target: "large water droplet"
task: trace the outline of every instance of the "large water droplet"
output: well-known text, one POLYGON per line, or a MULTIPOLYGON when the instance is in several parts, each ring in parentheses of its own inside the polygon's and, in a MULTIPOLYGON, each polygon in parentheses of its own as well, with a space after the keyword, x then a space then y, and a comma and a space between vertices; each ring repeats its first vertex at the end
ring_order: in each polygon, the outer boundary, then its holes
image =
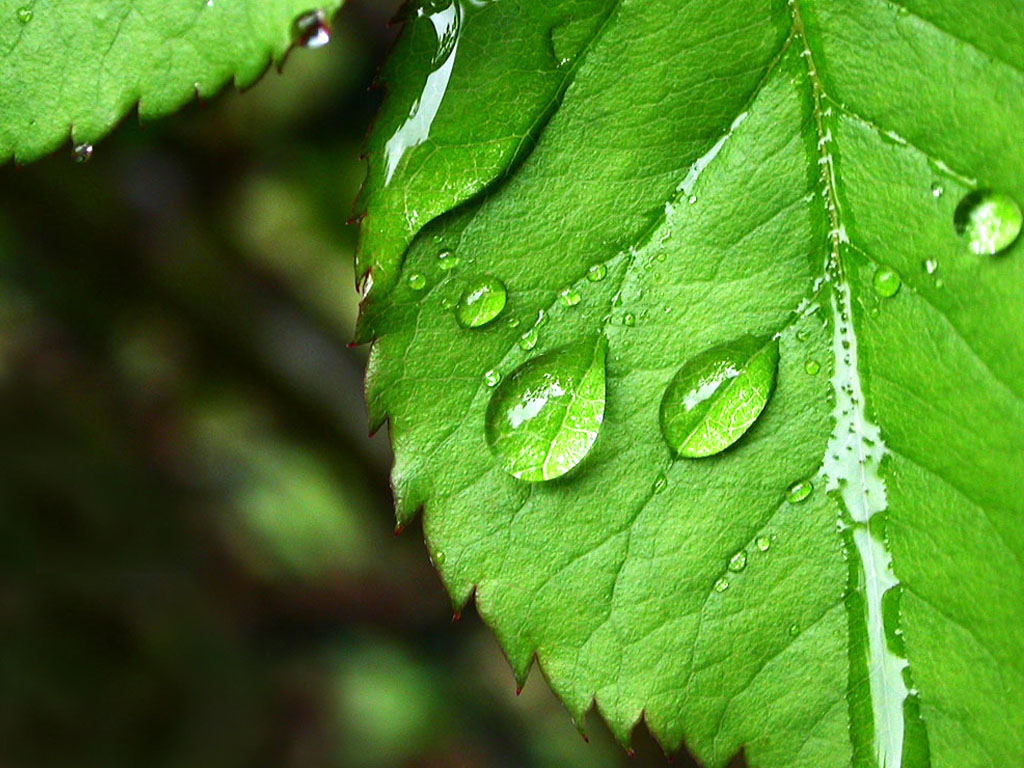
POLYGON ((310 49, 315 49, 327 45, 330 41, 330 29, 326 21, 325 13, 321 10, 310 10, 297 17, 293 23, 292 34, 295 44, 310 49))
POLYGON ((455 310, 457 322, 464 328, 476 328, 491 322, 502 312, 506 304, 507 294, 505 286, 498 278, 488 275, 484 275, 471 280, 462 293, 455 310))
POLYGON ((804 480, 795 483, 787 489, 786 500, 790 503, 798 503, 807 499, 813 491, 813 485, 810 481, 804 480))
POLYGON ((528 330, 521 335, 517 345, 524 351, 528 351, 533 349, 537 344, 539 340, 539 333, 535 327, 528 330))
POLYGON ((525 481, 536 482, 554 479, 573 469, 583 460, 595 442, 603 420, 605 404, 605 366, 606 342, 603 337, 589 337, 581 341, 541 355, 525 363, 510 374, 494 391, 486 413, 486 440, 504 469, 515 477, 525 481))
POLYGON ((745 569, 747 562, 747 552, 744 550, 740 550, 733 555, 728 564, 728 569, 733 572, 739 572, 745 569))
POLYGON ((1008 195, 990 190, 977 190, 965 196, 958 205, 954 214, 954 225, 957 233, 964 237, 971 251, 980 255, 994 255, 1008 248, 1018 237, 1024 224, 1024 214, 1016 201, 1008 195))
POLYGON ((877 294, 884 298, 889 298, 895 295, 901 288, 902 281, 898 273, 891 269, 883 266, 878 268, 875 273, 873 279, 874 288, 877 294))
POLYGON ((662 400, 660 414, 662 432, 670 447, 683 457, 696 458, 715 455, 735 443, 758 419, 773 391, 779 358, 778 340, 745 338, 712 348, 696 356, 682 366, 670 383, 662 400))

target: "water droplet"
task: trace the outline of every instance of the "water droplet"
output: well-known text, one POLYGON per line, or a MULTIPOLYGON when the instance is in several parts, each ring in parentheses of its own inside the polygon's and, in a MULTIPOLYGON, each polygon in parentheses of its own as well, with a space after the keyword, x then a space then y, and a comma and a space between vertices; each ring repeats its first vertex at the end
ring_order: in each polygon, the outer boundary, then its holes
POLYGON ((631 313, 628 312, 623 315, 623 324, 628 327, 634 327, 636 322, 635 316, 631 313))
POLYGON ((566 287, 561 290, 559 294, 560 299, 563 305, 570 307, 577 305, 581 299, 581 295, 579 291, 572 287, 566 287))
POLYGON ((577 466, 589 452, 597 438, 603 420, 605 404, 605 365, 606 343, 603 337, 597 336, 548 352, 526 362, 510 374, 494 391, 486 413, 486 439, 502 467, 514 477, 531 482, 550 480, 560 476, 577 466))
POLYGON ((789 503, 799 503, 807 499, 811 494, 813 490, 813 484, 807 480, 802 480, 791 485, 787 490, 786 499, 789 503))
POLYGON ((931 193, 933 197, 937 199, 941 197, 944 193, 944 189, 942 185, 936 182, 931 185, 931 193))
POLYGON ((439 551, 435 553, 433 560, 436 565, 443 565, 446 559, 446 555, 443 551, 439 551))
POLYGON ((776 339, 758 339, 748 336, 736 341, 717 346, 697 355, 682 366, 671 381, 663 397, 660 410, 660 421, 663 434, 670 447, 683 457, 695 458, 712 456, 728 448, 741 438, 760 416, 773 391, 779 358, 779 347, 776 339))
POLYGON ((813 376, 818 374, 820 370, 820 365, 817 361, 812 359, 807 359, 809 360, 805 361, 804 368, 806 373, 813 376))
POLYGON ((1008 248, 1017 239, 1024 224, 1024 214, 1015 200, 1008 195, 990 190, 977 190, 965 196, 958 205, 954 214, 954 224, 956 232, 967 239, 968 248, 977 255, 994 255, 1008 248))
POLYGON ((934 274, 938 267, 938 261, 933 259, 929 259, 924 261, 922 265, 925 271, 929 274, 934 274))
POLYGON ((456 267, 459 262, 459 258, 450 251, 445 250, 440 252, 438 255, 438 265, 442 271, 449 271, 456 267))
POLYGON ((492 322, 503 310, 506 304, 507 294, 505 286, 498 278, 488 275, 483 275, 470 281, 462 293, 455 309, 457 322, 464 328, 476 328, 492 322))
POLYGON ((714 591, 718 593, 722 593, 726 591, 729 587, 729 583, 728 579, 724 577, 720 577, 714 584, 714 591))
POLYGON ((745 550, 740 550, 732 556, 728 564, 728 569, 733 572, 740 572, 746 567, 747 561, 747 554, 745 550))
POLYGON ((653 484, 652 489, 653 493, 656 494, 663 492, 667 488, 668 482, 666 475, 663 473, 659 473, 653 484))
POLYGON ((887 267, 882 266, 877 269, 874 275, 873 282, 874 288, 877 294, 885 299, 894 296, 900 290, 902 283, 900 276, 893 270, 887 267))
POLYGON ((756 539, 755 543, 758 549, 762 552, 766 552, 770 549, 771 545, 771 541, 769 537, 765 536, 760 536, 756 539))
POLYGON ((796 637, 800 634, 800 630, 798 625, 794 624, 789 627, 788 631, 791 637, 796 637))
POLYGON ((427 282, 425 276, 420 273, 414 273, 409 276, 407 281, 409 286, 412 290, 419 291, 425 289, 427 282))
POLYGON ((309 49, 315 49, 327 45, 330 41, 330 29, 326 21, 325 13, 321 10, 310 10, 297 17, 293 23, 292 36, 295 44, 309 49))
POLYGON ((18 21, 22 24, 27 24, 32 21, 34 14, 33 10, 30 7, 24 6, 19 8, 16 13, 18 21))
POLYGON ((809 331, 805 329, 802 329, 796 332, 796 337, 798 341, 802 342, 806 341, 809 337, 809 331))
POLYGON ((518 346, 524 351, 528 351, 533 349, 539 341, 539 335, 536 328, 531 328, 522 334, 518 342, 518 346))
POLYGON ((607 274, 607 267, 603 264, 595 264, 588 269, 587 275, 587 279, 592 282, 598 282, 604 279, 607 274))
POLYGON ((521 321, 517 318, 513 317, 510 317, 507 324, 509 328, 517 328, 520 324, 521 321))
POLYGON ((94 145, 87 143, 81 143, 74 146, 72 152, 72 156, 75 162, 81 164, 89 161, 92 157, 94 153, 94 145))
POLYGON ((691 195, 688 199, 688 203, 691 205, 695 204, 697 202, 697 198, 695 195, 691 195))
POLYGON ((495 370, 491 369, 484 373, 484 381, 487 386, 493 388, 501 381, 501 374, 495 370))

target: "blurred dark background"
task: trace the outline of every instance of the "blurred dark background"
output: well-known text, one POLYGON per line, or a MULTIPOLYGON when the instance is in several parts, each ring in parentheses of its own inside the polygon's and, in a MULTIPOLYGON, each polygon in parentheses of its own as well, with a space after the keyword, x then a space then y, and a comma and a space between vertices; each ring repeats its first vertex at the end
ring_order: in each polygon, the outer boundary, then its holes
POLYGON ((0 768, 97 767, 571 766, 664 765, 666 761, 644 730, 638 728, 635 757, 627 757, 592 714, 587 745, 535 669, 521 697, 495 641, 471 610, 457 623, 416 528, 394 537, 386 434, 368 440, 361 388, 366 349, 348 347, 357 310, 351 259, 356 232, 345 224, 364 171, 359 148, 382 94, 367 89, 392 39, 395 1, 353 0, 334 22, 332 43, 322 50, 298 50, 246 94, 232 92, 145 127, 131 117, 81 165, 68 149, 29 167, 0 169, 0 768))

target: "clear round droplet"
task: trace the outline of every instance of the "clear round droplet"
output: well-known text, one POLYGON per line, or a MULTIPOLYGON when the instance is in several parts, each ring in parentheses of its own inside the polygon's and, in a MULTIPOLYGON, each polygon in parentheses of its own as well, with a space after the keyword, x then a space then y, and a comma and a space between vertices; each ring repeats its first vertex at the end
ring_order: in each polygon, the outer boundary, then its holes
POLYGON ((902 281, 898 273, 891 269, 883 266, 878 268, 875 273, 873 279, 873 285, 876 293, 883 298, 889 298, 895 296, 901 288, 902 281))
POLYGON ((729 580, 725 577, 721 577, 714 583, 714 591, 718 593, 722 593, 726 591, 729 587, 729 580))
POLYGON ((531 482, 551 480, 567 473, 583 460, 595 443, 603 420, 605 404, 605 367, 606 341, 598 335, 546 353, 526 362, 506 377, 494 391, 486 412, 485 429, 487 442, 503 469, 516 478, 531 482))
POLYGON ((498 317, 505 307, 507 299, 507 292, 503 283, 496 276, 484 275, 472 279, 466 286, 455 308, 457 322, 464 328, 476 328, 488 324, 498 317))
POLYGON ((937 199, 941 197, 944 193, 944 189, 942 185, 936 182, 931 185, 931 193, 933 197, 937 199))
POLYGON ((800 634, 800 630, 798 625, 794 624, 789 627, 788 632, 791 637, 796 637, 800 634))
POLYGON ((966 195, 957 206, 954 215, 954 225, 956 232, 964 238, 969 249, 974 253, 980 255, 995 255, 1007 249, 1016 241, 1024 224, 1024 214, 1016 201, 1008 195, 990 190, 977 190, 966 195))
POLYGON ((32 21, 34 14, 33 10, 27 6, 19 7, 16 13, 18 21, 22 24, 27 24, 32 21))
POLYGON ((455 268, 459 264, 459 259, 450 251, 445 250, 440 252, 438 255, 438 266, 443 271, 449 271, 455 268))
POLYGON ((571 307, 577 305, 581 300, 581 295, 579 291, 573 287, 566 287, 561 290, 559 294, 560 301, 564 306, 571 307))
POLYGON ((407 281, 409 286, 412 290, 419 291, 425 289, 427 282, 425 276, 420 273, 414 273, 409 276, 407 281))
POLYGON ((755 543, 759 551, 766 552, 770 549, 771 545, 771 539, 766 536, 760 536, 756 538, 755 543))
POLYGON ((485 372, 483 378, 486 386, 493 388, 501 381, 501 375, 497 370, 492 369, 485 372))
POLYGON ((627 327, 634 327, 636 323, 636 319, 633 313, 626 312, 623 316, 623 324, 627 327))
POLYGON ((718 454, 736 443, 760 417, 773 391, 779 359, 778 340, 749 337, 719 345, 697 355, 682 365, 669 384, 661 402, 660 419, 662 434, 672 450, 685 458, 702 458, 718 454))
POLYGON ((73 146, 72 154, 74 161, 79 164, 87 162, 91 159, 94 153, 94 145, 87 143, 81 143, 73 146))
POLYGON ((667 488, 668 482, 666 475, 663 473, 659 473, 654 482, 652 488, 653 493, 656 494, 663 492, 667 488))
POLYGON ((807 499, 811 494, 813 490, 813 484, 807 480, 802 480, 791 485, 787 490, 786 499, 789 503, 799 503, 807 499))
POLYGON ((728 564, 728 569, 733 572, 739 572, 745 569, 747 562, 747 554, 745 550, 740 550, 732 556, 728 564))
POLYGON ((531 328, 522 334, 518 342, 518 346, 524 351, 530 351, 536 346, 539 340, 539 334, 536 328, 531 328))
POLYGON ((592 282, 599 282, 605 278, 607 274, 607 267, 603 264, 595 264, 588 269, 587 275, 587 279, 592 282))
POLYGON ((297 17, 293 24, 292 36, 296 45, 310 49, 320 48, 330 43, 331 33, 324 12, 320 10, 310 10, 297 17))
POLYGON ((820 365, 817 361, 812 359, 808 359, 804 365, 805 372, 810 375, 817 375, 820 371, 820 365))
POLYGON ((933 259, 926 259, 922 265, 927 274, 934 274, 938 268, 938 264, 937 260, 933 259))

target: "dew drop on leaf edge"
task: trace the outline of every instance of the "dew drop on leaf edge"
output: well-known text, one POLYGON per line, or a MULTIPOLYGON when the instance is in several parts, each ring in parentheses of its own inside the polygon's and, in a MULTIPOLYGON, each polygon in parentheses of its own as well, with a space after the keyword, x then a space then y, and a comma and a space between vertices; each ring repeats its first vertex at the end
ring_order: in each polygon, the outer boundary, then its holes
POLYGON ((295 19, 292 29, 292 37, 295 44, 304 48, 313 49, 323 47, 329 43, 331 34, 323 11, 314 9, 301 14, 295 19))
POLYGON ((736 443, 760 417, 773 392, 779 359, 778 340, 747 336, 735 341, 713 347, 695 356, 682 365, 669 384, 662 399, 660 410, 660 421, 662 433, 670 448, 683 458, 701 458, 716 455, 736 443))
POLYGON ((89 161, 92 157, 94 153, 94 146, 89 143, 79 143, 74 146, 72 152, 72 156, 75 162, 81 164, 89 161))
POLYGON ((584 459, 595 443, 603 421, 605 404, 605 370, 606 340, 601 336, 592 336, 532 358, 511 372, 493 391, 485 415, 485 436, 488 445, 504 470, 521 481, 538 482, 555 479, 570 471, 584 459))
POLYGON ((1007 249, 1016 241, 1024 224, 1024 214, 1016 200, 1006 194, 990 190, 976 190, 966 195, 957 206, 954 213, 954 227, 957 234, 964 238, 970 251, 978 255, 995 255, 1007 249))
POLYGON ((502 281, 492 275, 484 275, 472 279, 465 287, 455 309, 457 322, 464 328, 476 328, 486 325, 498 317, 505 307, 507 299, 507 291, 502 281))

